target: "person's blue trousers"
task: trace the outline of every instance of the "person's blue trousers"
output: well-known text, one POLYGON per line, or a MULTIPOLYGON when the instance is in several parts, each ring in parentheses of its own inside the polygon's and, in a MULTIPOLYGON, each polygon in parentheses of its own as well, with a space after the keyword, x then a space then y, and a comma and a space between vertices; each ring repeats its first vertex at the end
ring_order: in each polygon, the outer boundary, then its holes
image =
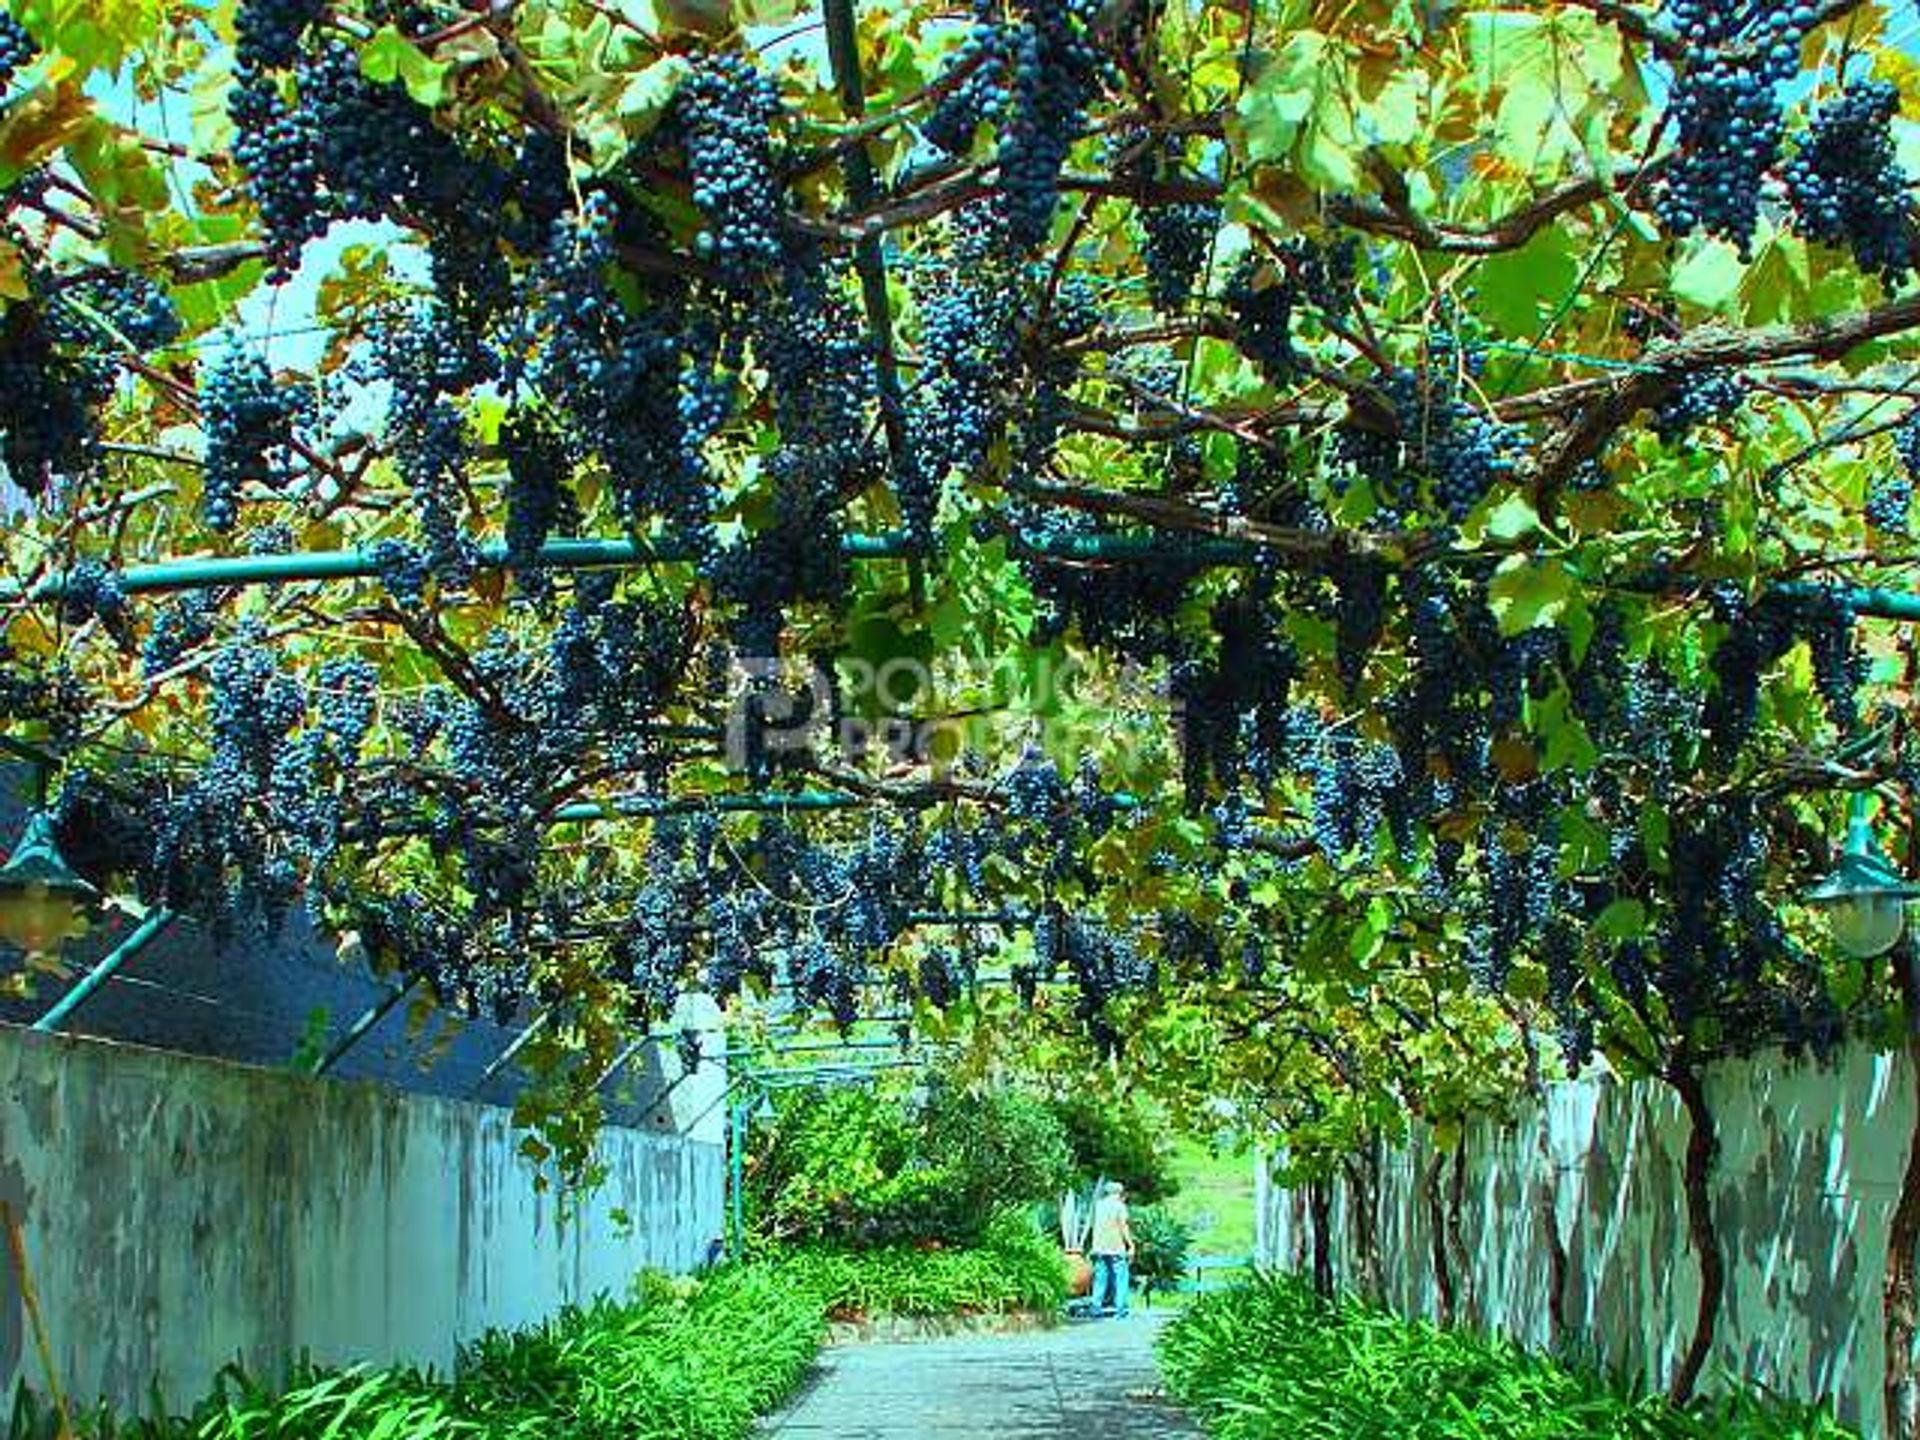
POLYGON ((1126 1317, 1130 1312, 1130 1262, 1125 1254, 1097 1254, 1091 1257, 1094 1268, 1092 1299, 1099 1313, 1126 1317))

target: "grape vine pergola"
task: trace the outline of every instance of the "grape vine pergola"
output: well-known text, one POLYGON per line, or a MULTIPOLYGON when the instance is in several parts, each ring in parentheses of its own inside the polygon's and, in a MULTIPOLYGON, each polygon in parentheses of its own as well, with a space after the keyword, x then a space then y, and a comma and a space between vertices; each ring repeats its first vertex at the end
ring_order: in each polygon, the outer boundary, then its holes
MULTIPOLYGON (((1367 1167, 1415 1119, 1456 1145, 1465 1122, 1594 1059, 1675 1086, 1695 1126, 1687 1177, 1702 1313, 1674 1393, 1698 1381, 1721 1298, 1704 1065, 1743 1050, 1902 1039, 1911 965, 1834 955, 1802 900, 1857 795, 1911 863, 1913 477, 1920 452, 1910 33, 1859 0, 1564 0, 1452 5, 983 0, 970 9, 843 0, 261 0, 92 4, 23 0, 0 27, 0 449, 18 514, 0 553, 0 715, 11 744, 48 768, 60 847, 89 881, 230 937, 308 909, 444 1007, 543 1016, 522 1116, 563 1175, 587 1172, 601 1078, 692 989, 732 1006, 779 989, 852 1030, 872 995, 977 1061, 1068 1068, 1098 1058, 1176 1107, 1231 1100, 1310 1184, 1367 1167)), ((1889 1353, 1911 1353, 1916 1202, 1889 1261, 1889 1353)))

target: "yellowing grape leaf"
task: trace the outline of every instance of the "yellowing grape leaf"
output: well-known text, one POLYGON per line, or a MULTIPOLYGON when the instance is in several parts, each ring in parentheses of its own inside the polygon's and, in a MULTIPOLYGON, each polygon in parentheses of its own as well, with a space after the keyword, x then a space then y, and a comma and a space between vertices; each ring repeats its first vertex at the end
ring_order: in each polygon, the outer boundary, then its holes
POLYGON ((663 30, 669 33, 693 33, 716 37, 726 35, 734 29, 735 7, 732 0, 654 0, 663 30))
POLYGON ((9 241, 0 240, 0 299, 13 300, 24 300, 31 294, 27 284, 22 257, 18 247, 9 241))
POLYGON ((690 68, 686 57, 670 54, 628 77, 620 92, 616 108, 628 137, 637 138, 651 130, 665 111, 690 68))
POLYGON ((0 127, 0 186, 6 185, 42 163, 77 135, 94 117, 94 102, 72 83, 37 89, 6 111, 0 127))

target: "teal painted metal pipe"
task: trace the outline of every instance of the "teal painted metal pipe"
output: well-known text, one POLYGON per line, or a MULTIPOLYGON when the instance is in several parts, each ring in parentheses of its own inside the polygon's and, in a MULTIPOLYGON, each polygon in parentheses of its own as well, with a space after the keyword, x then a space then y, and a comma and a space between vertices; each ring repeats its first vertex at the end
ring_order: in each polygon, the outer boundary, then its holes
MULTIPOLYGON (((118 576, 123 590, 133 594, 370 578, 379 575, 381 566, 368 548, 283 554, 187 558, 126 567, 118 576)), ((1036 555, 1076 562, 1184 559, 1219 565, 1246 564, 1258 547, 1231 539, 1195 539, 1173 543, 1161 534, 1063 535, 1024 543, 1036 555)), ((633 539, 558 538, 543 544, 533 568, 560 570, 633 567, 690 560, 690 552, 672 543, 633 539)), ((1859 615, 1911 623, 1920 622, 1920 593, 1876 587, 1832 586, 1808 582, 1782 582, 1772 588, 1783 594, 1839 594, 1859 615)), ((903 531, 845 535, 841 547, 849 557, 859 559, 909 558, 917 549, 903 531)), ((503 569, 510 564, 505 542, 494 540, 475 547, 480 568, 503 569)), ((32 586, 32 598, 53 601, 65 596, 65 576, 50 576, 32 586)), ((0 582, 0 603, 23 598, 21 585, 0 582)))
POLYGON ((416 989, 423 977, 418 973, 394 989, 356 1020, 343 1037, 315 1065, 312 1072, 316 1077, 328 1074, 384 1019, 416 989))
MULTIPOLYGON (((118 577, 126 593, 160 593, 187 590, 369 578, 379 575, 382 566, 370 548, 280 554, 187 558, 126 567, 118 577)), ((689 560, 692 553, 672 544, 636 539, 559 538, 544 543, 532 568, 559 570, 632 567, 689 560)), ((899 532, 846 536, 843 549, 853 558, 896 558, 910 553, 910 543, 899 532)), ((484 569, 507 569, 510 560, 504 541, 488 541, 476 546, 477 564, 484 569)), ((33 599, 58 600, 65 594, 65 576, 49 576, 32 587, 33 599)), ((0 585, 0 602, 22 598, 19 584, 0 585)))
MULTIPOLYGON (((382 569, 372 550, 362 548, 280 554, 184 558, 126 567, 118 576, 123 591, 133 594, 374 578, 382 569)), ((1254 554, 1250 546, 1235 541, 1200 541, 1175 546, 1153 535, 1060 536, 1027 546, 1033 553, 1072 561, 1135 560, 1166 556, 1223 564, 1244 563, 1254 554)), ((532 568, 555 570, 634 567, 691 560, 691 552, 670 543, 631 539, 560 538, 542 545, 532 568)), ((904 532, 845 535, 841 543, 844 553, 853 559, 903 559, 918 553, 904 532)), ((509 559, 504 541, 485 541, 475 548, 476 563, 483 569, 508 569, 509 559)), ((31 598, 56 602, 66 594, 66 576, 48 576, 31 587, 31 598)), ((21 585, 0 583, 0 603, 23 598, 21 585)))
POLYGON ((815 812, 857 808, 866 802, 861 797, 834 792, 800 792, 751 795, 724 795, 678 799, 623 798, 600 802, 575 802, 558 808, 552 817, 559 822, 585 822, 618 818, 649 818, 707 813, 749 813, 799 811, 815 812))
POLYGON ((1250 563, 1259 550, 1247 542, 1224 539, 1190 539, 1175 542, 1160 534, 1110 534, 1078 535, 1070 534, 1020 542, 1020 549, 1047 558, 1084 562, 1161 559, 1193 561, 1210 565, 1242 565, 1250 563))
POLYGON ((731 1103, 729 1159, 729 1224, 730 1236, 729 1255, 736 1261, 743 1259, 745 1254, 744 1169, 748 1106, 741 1096, 735 1095, 731 1103))
POLYGON ((926 911, 909 913, 907 920, 910 925, 934 927, 981 925, 1014 925, 1030 923, 1034 917, 1032 912, 994 911, 964 912, 926 911))
POLYGON ((123 966, 169 926, 176 917, 170 910, 159 908, 151 911, 125 939, 103 958, 65 995, 32 1025, 32 1030, 42 1033, 54 1033, 61 1029, 76 1010, 82 1005, 123 966))
POLYGON ((804 1066, 791 1069, 779 1068, 753 1072, 756 1083, 769 1090, 791 1088, 832 1080, 857 1080, 867 1076, 900 1069, 926 1069, 928 1062, 922 1058, 877 1061, 850 1061, 840 1064, 804 1066))
POLYGON ((1905 622, 1920 622, 1920 593, 1899 591, 1875 587, 1838 586, 1806 582, 1782 582, 1771 587, 1775 593, 1791 596, 1819 597, 1826 596, 1842 599, 1859 615, 1905 622))

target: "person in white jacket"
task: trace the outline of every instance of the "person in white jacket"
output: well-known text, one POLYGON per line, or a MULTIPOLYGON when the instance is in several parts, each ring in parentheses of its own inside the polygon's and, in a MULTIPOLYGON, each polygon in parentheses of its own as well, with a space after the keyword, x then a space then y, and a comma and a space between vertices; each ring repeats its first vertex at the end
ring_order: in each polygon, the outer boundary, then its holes
POLYGON ((1094 1273, 1092 1298, 1098 1315, 1125 1318, 1130 1314, 1130 1266, 1136 1251, 1123 1184, 1110 1180, 1095 1205, 1090 1250, 1094 1273))

